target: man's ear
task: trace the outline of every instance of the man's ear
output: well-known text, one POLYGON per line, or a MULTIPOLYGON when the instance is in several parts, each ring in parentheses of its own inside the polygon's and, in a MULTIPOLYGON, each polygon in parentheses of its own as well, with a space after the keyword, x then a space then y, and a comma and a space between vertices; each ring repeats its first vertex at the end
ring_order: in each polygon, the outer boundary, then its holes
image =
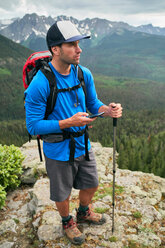
POLYGON ((57 46, 53 46, 55 47, 51 47, 52 53, 56 55, 57 57, 59 54, 59 47, 57 46))

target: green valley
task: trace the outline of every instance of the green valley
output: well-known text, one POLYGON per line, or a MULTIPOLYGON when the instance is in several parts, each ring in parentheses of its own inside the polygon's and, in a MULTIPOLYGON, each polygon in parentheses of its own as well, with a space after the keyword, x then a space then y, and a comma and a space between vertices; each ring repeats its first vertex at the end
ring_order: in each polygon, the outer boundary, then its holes
POLYGON ((137 32, 133 32, 126 30, 122 30, 119 32, 115 32, 106 36, 94 47, 85 47, 82 54, 82 58, 81 62, 91 69, 92 72, 104 75, 122 77, 137 78, 148 79, 156 81, 165 82, 165 43, 165 37, 161 36, 151 35, 144 33, 137 32))
POLYGON ((27 58, 31 53, 32 52, 28 49, 23 47, 0 35, 0 47, 1 51, 0 56, 0 121, 4 120, 8 120, 19 119, 24 118, 24 109, 23 105, 24 99, 23 93, 24 91, 22 79, 22 71, 23 65, 25 62, 27 58))

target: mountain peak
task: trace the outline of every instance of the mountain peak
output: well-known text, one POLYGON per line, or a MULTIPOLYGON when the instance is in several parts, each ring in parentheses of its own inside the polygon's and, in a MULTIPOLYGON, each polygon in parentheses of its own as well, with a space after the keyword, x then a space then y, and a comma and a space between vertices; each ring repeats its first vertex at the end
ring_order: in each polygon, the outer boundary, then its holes
POLYGON ((137 27, 130 26, 129 24, 122 22, 116 22, 96 17, 91 19, 87 18, 83 20, 79 20, 71 16, 61 15, 53 18, 50 16, 48 17, 44 16, 40 16, 35 13, 30 14, 26 14, 23 18, 12 19, 5 22, 7 23, 0 22, 0 34, 1 34, 14 41, 35 50, 33 44, 36 43, 36 40, 43 38, 42 44, 45 44, 41 48, 40 44, 38 50, 47 49, 45 39, 47 31, 52 24, 56 21, 61 20, 69 20, 75 24, 82 34, 87 34, 92 36, 92 40, 87 42, 92 46, 96 45, 98 41, 102 39, 113 32, 119 33, 123 30, 127 30, 147 33, 161 35, 165 35, 165 28, 153 27, 152 24, 144 25, 137 27))

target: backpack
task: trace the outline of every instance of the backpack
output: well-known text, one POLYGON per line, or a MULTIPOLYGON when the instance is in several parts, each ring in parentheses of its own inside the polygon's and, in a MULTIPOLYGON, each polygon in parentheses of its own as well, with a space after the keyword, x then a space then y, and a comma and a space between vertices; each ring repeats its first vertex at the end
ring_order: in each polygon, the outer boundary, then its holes
MULTIPOLYGON (((51 68, 48 63, 49 62, 51 61, 52 56, 50 52, 48 51, 42 51, 40 52, 36 52, 30 55, 25 64, 23 67, 23 84, 25 89, 27 89, 31 82, 34 77, 39 70, 43 71, 42 72, 48 80, 50 88, 50 94, 47 100, 47 105, 44 119, 46 120, 50 114, 51 114, 54 109, 56 103, 57 95, 60 92, 70 91, 75 90, 81 87, 83 88, 85 96, 85 98, 87 97, 86 88, 82 69, 78 66, 78 78, 80 82, 81 83, 77 85, 72 87, 62 89, 58 89, 55 76, 51 68)), ((75 142, 74 137, 78 137, 83 135, 84 133, 85 135, 85 148, 86 160, 89 160, 88 147, 88 138, 87 125, 84 130, 77 132, 70 132, 63 130, 63 132, 62 133, 43 135, 37 135, 37 140, 39 153, 40 157, 40 161, 42 161, 42 156, 41 152, 40 139, 44 140, 44 141, 52 143, 53 142, 58 142, 62 141, 66 139, 71 139, 70 146, 70 156, 69 160, 72 164, 74 162, 75 144, 75 142)), ((29 133, 29 141, 31 140, 31 136, 29 133)))

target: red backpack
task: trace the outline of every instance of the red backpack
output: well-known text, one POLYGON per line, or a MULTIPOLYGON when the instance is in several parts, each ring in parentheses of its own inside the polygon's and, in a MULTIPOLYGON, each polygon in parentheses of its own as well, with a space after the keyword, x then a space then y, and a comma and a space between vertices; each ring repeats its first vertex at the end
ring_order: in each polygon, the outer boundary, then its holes
POLYGON ((24 88, 27 89, 29 85, 33 78, 36 74, 39 69, 42 68, 46 61, 47 64, 51 59, 52 57, 50 52, 48 51, 42 51, 40 52, 36 52, 30 55, 30 56, 27 60, 23 68, 23 80, 24 88))

